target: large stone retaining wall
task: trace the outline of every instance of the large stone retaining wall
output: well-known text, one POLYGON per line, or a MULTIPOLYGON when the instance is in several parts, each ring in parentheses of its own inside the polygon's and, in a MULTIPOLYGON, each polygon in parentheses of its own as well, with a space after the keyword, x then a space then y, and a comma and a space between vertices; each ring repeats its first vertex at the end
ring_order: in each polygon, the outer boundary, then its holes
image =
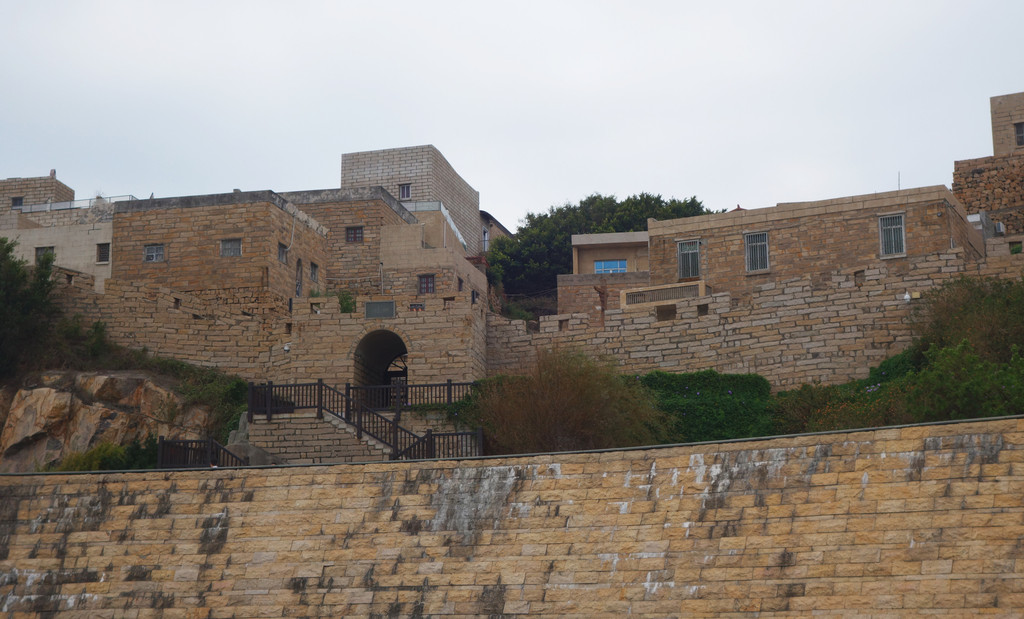
POLYGON ((482 460, 384 463, 254 469, 0 476, 0 611, 16 618, 58 613, 71 617, 428 616, 542 615, 555 616, 669 616, 835 614, 906 616, 931 614, 1015 616, 1024 606, 1024 419, 1013 418, 729 443, 482 460))

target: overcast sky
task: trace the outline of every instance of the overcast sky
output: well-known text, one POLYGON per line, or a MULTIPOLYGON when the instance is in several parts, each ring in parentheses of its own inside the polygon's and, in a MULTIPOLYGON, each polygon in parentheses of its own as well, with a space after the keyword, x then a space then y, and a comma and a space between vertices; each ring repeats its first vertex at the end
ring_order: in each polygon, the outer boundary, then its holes
POLYGON ((284 191, 338 187, 341 153, 433 143, 481 196, 481 207, 513 229, 524 216, 598 192, 623 197, 643 191, 682 198, 695 196, 712 209, 765 207, 784 202, 821 199, 951 182, 954 160, 992 155, 988 97, 1024 91, 1024 1, 1006 1, 694 2, 481 2, 214 2, 64 2, 0 0, 0 178, 46 175, 51 168, 82 197, 96 195, 174 196, 262 189, 284 191))

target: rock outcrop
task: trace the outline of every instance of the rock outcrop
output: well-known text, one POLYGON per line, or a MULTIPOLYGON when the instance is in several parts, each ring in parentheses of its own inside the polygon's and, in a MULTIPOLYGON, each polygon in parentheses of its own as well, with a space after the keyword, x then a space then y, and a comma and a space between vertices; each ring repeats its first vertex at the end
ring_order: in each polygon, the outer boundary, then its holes
POLYGON ((203 438, 210 417, 208 408, 199 405, 186 406, 183 399, 167 386, 158 384, 148 375, 138 372, 82 373, 79 372, 48 373, 40 377, 38 384, 21 388, 11 396, 0 397, 0 421, 4 422, 0 436, 0 472, 30 472, 59 461, 72 452, 83 452, 103 442, 122 444, 151 435, 161 435, 170 438, 203 438))

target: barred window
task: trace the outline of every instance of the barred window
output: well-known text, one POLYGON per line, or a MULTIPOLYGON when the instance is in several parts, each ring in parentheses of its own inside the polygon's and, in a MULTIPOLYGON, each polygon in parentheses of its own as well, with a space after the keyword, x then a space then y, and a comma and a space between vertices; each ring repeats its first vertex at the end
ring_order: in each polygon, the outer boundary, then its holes
POLYGON ((97 243, 96 246, 96 263, 106 263, 110 262, 110 243, 97 243))
POLYGON ((880 252, 882 256, 888 256, 901 255, 905 253, 905 240, 904 217, 902 214, 879 216, 880 252))
POLYGON ((163 262, 165 259, 165 250, 163 244, 150 244, 144 246, 144 262, 163 262))
POLYGON ((238 257, 242 255, 241 248, 241 239, 236 238, 234 239, 225 239, 221 240, 220 256, 224 257, 238 257))
POLYGON ((1020 147, 1024 147, 1024 122, 1019 123, 1015 123, 1015 140, 1016 146, 1020 147))
POLYGON ((746 263, 746 270, 749 272, 760 271, 769 269, 769 258, 768 235, 767 231, 766 232, 750 233, 744 235, 746 263))
POLYGON ((362 225, 357 227, 346 227, 346 242, 351 243, 358 243, 363 241, 363 229, 362 225))
POLYGON ((418 288, 419 294, 431 294, 435 292, 435 276, 431 274, 418 275, 419 284, 418 288))
POLYGON ((700 256, 699 252, 700 244, 700 240, 688 240, 677 243, 679 279, 691 279, 700 277, 700 256))

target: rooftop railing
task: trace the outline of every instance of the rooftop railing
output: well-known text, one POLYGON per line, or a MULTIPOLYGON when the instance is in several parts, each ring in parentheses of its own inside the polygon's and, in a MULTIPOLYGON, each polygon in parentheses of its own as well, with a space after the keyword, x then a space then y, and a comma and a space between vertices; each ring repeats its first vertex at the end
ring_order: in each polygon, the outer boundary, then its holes
POLYGON ((124 195, 120 196, 100 197, 95 198, 58 202, 50 202, 39 204, 35 204, 16 206, 11 209, 26 213, 45 212, 72 209, 84 209, 119 202, 137 200, 137 198, 131 195, 124 195))

